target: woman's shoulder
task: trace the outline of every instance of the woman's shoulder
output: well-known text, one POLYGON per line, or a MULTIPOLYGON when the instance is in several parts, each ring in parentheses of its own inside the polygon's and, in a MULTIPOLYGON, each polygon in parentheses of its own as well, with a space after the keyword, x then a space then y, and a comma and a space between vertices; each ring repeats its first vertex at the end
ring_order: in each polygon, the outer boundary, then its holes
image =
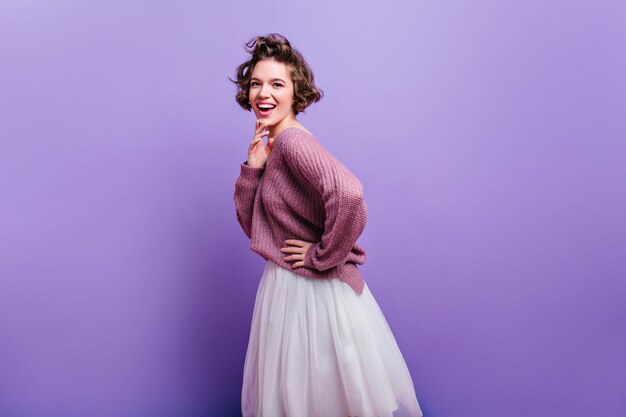
POLYGON ((320 151, 324 148, 315 135, 311 132, 300 127, 295 126, 291 126, 282 130, 276 137, 276 143, 282 148, 289 148, 298 152, 302 150, 308 149, 312 151, 315 150, 320 151))
POLYGON ((314 134, 305 128, 303 128, 305 127, 300 125, 298 126, 292 126, 289 128, 294 128, 300 130, 300 131, 305 133, 311 136, 314 136, 314 134))
POLYGON ((362 187, 359 181, 347 167, 311 133, 296 127, 290 127, 283 130, 280 134, 282 136, 279 147, 282 155, 288 166, 305 178, 311 183, 316 184, 325 184, 331 187, 335 184, 356 184, 360 187, 362 187))
POLYGON ((279 147, 283 156, 289 165, 294 167, 311 171, 316 171, 320 169, 332 172, 344 171, 348 168, 328 149, 319 141, 317 137, 308 131, 293 126, 283 130, 280 134, 282 136, 277 143, 280 143, 279 147))
POLYGON ((309 136, 315 138, 315 135, 311 132, 303 127, 299 126, 290 126, 285 128, 277 135, 277 139, 279 137, 295 137, 305 135, 305 136, 309 136))
POLYGON ((282 130, 276 138, 277 143, 281 147, 297 153, 303 152, 324 153, 328 152, 315 135, 311 132, 302 128, 294 126, 291 126, 282 130))

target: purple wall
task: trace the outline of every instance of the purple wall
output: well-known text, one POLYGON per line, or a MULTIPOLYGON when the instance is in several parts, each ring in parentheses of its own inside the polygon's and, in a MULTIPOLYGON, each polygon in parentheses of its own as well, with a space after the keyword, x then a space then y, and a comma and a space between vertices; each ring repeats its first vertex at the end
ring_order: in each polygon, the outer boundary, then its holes
POLYGON ((236 219, 232 197, 235 180, 253 131, 254 117, 237 107, 228 77, 246 57, 241 45, 252 36, 274 31, 285 34, 309 61, 326 96, 299 119, 364 182, 370 220, 360 241, 369 253, 362 269, 395 334, 413 376, 419 401, 428 417, 617 417, 626 415, 626 279, 626 4, 622 1, 497 1, 311 2, 297 6, 291 2, 235 2, 217 7, 206 2, 32 2, 3 1, 0 13, 0 417, 189 417, 238 415, 243 362, 256 289, 264 261, 250 250, 236 219))

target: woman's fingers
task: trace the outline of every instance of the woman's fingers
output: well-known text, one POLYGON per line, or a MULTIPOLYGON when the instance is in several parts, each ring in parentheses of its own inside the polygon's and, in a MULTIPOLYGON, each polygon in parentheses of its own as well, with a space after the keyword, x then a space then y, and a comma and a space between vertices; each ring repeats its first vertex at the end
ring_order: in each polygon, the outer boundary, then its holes
POLYGON ((281 252, 282 252, 288 256, 284 256, 284 260, 288 262, 297 261, 303 261, 304 259, 304 252, 301 247, 292 246, 290 247, 286 247, 280 248, 281 252))
POLYGON ((269 132, 265 130, 260 130, 264 128, 263 127, 259 127, 257 130, 257 132, 254 136, 251 142, 250 147, 251 148, 256 145, 259 141, 262 141, 262 137, 267 135, 269 132))
POLYGON ((254 139, 259 138, 259 139, 263 137, 263 136, 267 136, 269 133, 269 131, 265 130, 261 130, 261 131, 255 134, 254 139))
POLYGON ((258 132, 266 127, 267 127, 267 125, 263 123, 259 123, 261 122, 258 120, 256 122, 256 127, 255 131, 257 135, 258 133, 258 132))
POLYGON ((307 252, 310 246, 314 243, 295 239, 285 239, 285 244, 289 246, 280 248, 281 252, 290 254, 284 257, 285 262, 294 262, 291 266, 293 268, 304 267, 304 260, 307 252))
POLYGON ((263 145, 263 136, 269 136, 269 130, 267 130, 268 125, 262 122, 258 119, 256 119, 255 124, 255 133, 251 141, 249 146, 248 155, 249 159, 254 158, 257 163, 264 163, 265 158, 269 155, 273 146, 274 138, 268 138, 267 146, 263 145))
POLYGON ((290 246, 292 247, 284 247, 280 249, 282 252, 287 253, 303 253, 302 248, 300 247, 290 246))
POLYGON ((304 246, 305 243, 309 243, 304 241, 296 239, 286 239, 285 242, 286 244, 291 245, 297 245, 301 247, 304 246))
POLYGON ((303 261, 304 259, 304 254, 297 253, 295 254, 290 254, 284 257, 283 259, 287 262, 299 261, 303 261))
POLYGON ((257 119, 256 121, 256 125, 255 132, 258 132, 261 128, 266 126, 266 125, 260 122, 261 121, 257 119))
POLYGON ((249 165, 256 166, 262 166, 264 163, 272 147, 273 140, 268 139, 268 145, 266 148, 263 144, 263 136, 269 136, 270 131, 266 130, 268 124, 262 123, 259 119, 255 119, 255 132, 248 148, 248 161, 253 163, 249 165))
POLYGON ((250 144, 250 149, 255 148, 258 143, 263 141, 262 140, 261 138, 254 138, 250 144))

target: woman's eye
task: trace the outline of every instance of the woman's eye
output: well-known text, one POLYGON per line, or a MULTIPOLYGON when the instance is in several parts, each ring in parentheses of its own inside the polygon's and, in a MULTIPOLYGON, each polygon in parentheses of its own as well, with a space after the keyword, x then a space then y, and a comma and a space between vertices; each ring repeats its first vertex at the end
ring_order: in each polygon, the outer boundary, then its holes
MULTIPOLYGON (((255 86, 259 84, 258 82, 251 82, 250 86, 255 86)), ((274 86, 282 87, 284 86, 280 83, 274 83, 274 86)))

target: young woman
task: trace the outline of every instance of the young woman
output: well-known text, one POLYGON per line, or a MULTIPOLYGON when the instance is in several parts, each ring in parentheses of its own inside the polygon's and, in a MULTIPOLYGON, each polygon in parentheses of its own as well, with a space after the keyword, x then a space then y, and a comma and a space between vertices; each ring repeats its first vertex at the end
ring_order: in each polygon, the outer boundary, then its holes
POLYGON ((335 157, 295 117, 308 106, 322 98, 322 91, 316 88, 312 71, 302 56, 284 36, 273 33, 253 38, 246 45, 251 58, 238 67, 236 100, 243 109, 253 111, 257 118, 253 136, 235 184, 234 200, 238 222, 251 241, 250 248, 267 260, 257 292, 243 373, 242 404, 243 417, 422 417, 409 371, 386 320, 357 267, 365 262, 365 251, 356 241, 366 225, 367 211, 361 182, 335 157), (268 135, 267 146, 262 140, 268 135))

